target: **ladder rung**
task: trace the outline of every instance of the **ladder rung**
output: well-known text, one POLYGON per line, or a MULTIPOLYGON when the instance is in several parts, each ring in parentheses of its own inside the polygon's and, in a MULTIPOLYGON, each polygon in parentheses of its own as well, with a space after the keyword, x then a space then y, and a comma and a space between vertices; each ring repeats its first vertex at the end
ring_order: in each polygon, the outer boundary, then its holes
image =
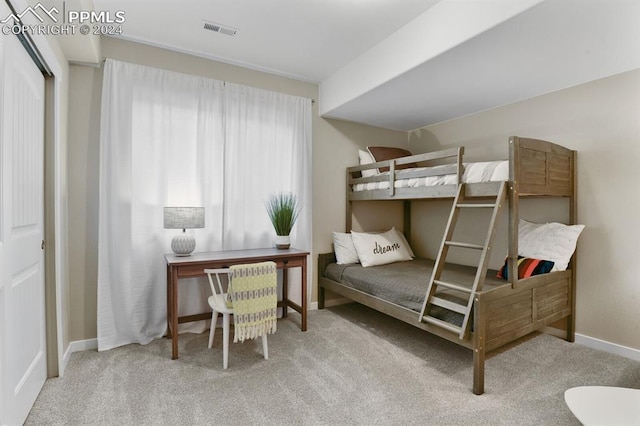
POLYGON ((464 292, 469 294, 471 293, 471 289, 463 286, 452 283, 442 281, 438 280, 434 280, 434 284, 445 287, 450 289, 459 291, 464 292))
POLYGON ((448 310, 456 312, 465 315, 468 313, 467 306, 438 297, 433 297, 431 300, 431 304, 444 308, 448 310))
POLYGON ((493 208, 497 205, 495 204, 484 204, 474 203, 471 203, 467 204, 457 204, 456 208, 457 207, 462 208, 493 208))
POLYGON ((433 325, 435 325, 448 330, 455 333, 460 333, 462 329, 459 327, 455 325, 439 319, 431 316, 425 315, 422 320, 433 325))
POLYGON ((449 246, 453 246, 457 247, 473 249, 483 250, 484 246, 481 245, 468 243, 451 241, 445 241, 445 244, 449 246))

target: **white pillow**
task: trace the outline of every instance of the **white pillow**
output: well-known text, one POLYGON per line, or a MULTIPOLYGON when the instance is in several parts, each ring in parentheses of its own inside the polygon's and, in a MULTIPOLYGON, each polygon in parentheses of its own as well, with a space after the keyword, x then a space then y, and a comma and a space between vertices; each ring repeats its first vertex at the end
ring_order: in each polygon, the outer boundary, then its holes
POLYGON ((333 232, 334 253, 335 253, 337 264, 350 264, 359 263, 359 258, 353 243, 352 236, 350 233, 333 232))
POLYGON ((529 222, 524 220, 519 220, 518 254, 525 257, 552 261, 555 263, 552 271, 561 271, 566 270, 571 257, 575 251, 578 238, 585 226, 583 225, 566 225, 559 223, 552 223, 538 224, 529 222))
MULTIPOLYGON (((371 164, 375 162, 373 156, 367 151, 359 150, 359 161, 361 165, 371 164)), ((377 175, 377 169, 373 168, 373 169, 361 170, 362 177, 369 177, 377 175)))
POLYGON ((398 232, 394 228, 386 232, 375 234, 369 233, 351 232, 353 243, 357 252, 359 260, 363 267, 381 265, 395 262, 412 260, 412 257, 407 248, 406 240, 399 237, 398 232))

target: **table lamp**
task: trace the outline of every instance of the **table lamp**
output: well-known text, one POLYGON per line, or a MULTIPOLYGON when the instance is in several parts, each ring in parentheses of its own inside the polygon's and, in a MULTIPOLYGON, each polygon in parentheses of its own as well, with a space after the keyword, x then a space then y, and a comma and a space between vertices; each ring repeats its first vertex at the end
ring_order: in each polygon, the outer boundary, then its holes
POLYGON ((174 236, 171 243, 171 247, 174 253, 178 256, 189 256, 194 250, 196 246, 196 242, 194 236, 190 234, 186 234, 186 229, 200 228, 204 228, 204 207, 164 207, 164 229, 182 229, 182 233, 174 236))

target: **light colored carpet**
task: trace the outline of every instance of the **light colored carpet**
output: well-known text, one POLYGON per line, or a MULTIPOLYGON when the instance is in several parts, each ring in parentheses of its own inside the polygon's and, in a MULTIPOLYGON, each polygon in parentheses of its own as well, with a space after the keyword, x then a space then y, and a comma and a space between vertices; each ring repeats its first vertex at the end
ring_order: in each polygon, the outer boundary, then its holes
POLYGON ((180 336, 180 360, 170 360, 170 340, 159 339, 146 346, 130 345, 105 352, 87 351, 72 354, 64 377, 47 381, 25 424, 199 425, 252 424, 338 425, 347 424, 432 424, 579 425, 565 404, 563 396, 565 389, 581 385, 608 385, 640 388, 640 363, 545 335, 538 335, 489 358, 486 364, 485 395, 477 396, 472 393, 472 355, 470 351, 357 304, 350 304, 309 313, 309 331, 300 332, 297 313, 278 323, 278 333, 269 336, 269 361, 262 358, 260 340, 230 344, 229 370, 222 370, 221 329, 212 350, 207 349, 208 334, 185 334, 180 336))

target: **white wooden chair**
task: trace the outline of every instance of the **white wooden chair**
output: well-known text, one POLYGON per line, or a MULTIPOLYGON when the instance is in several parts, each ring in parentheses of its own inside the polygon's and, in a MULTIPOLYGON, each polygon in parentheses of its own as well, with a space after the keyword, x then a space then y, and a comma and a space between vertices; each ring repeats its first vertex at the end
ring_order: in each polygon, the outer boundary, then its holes
MULTIPOLYGON (((233 276, 232 269, 228 268, 223 269, 205 269, 204 271, 208 277, 212 295, 208 298, 208 302, 212 310, 212 315, 208 346, 209 349, 212 348, 215 332, 217 322, 218 314, 222 314, 223 318, 223 369, 228 369, 229 332, 230 324, 230 317, 234 312, 228 293, 224 292, 220 276, 227 275, 227 289, 233 282, 233 276)), ((268 346, 266 333, 261 335, 264 358, 268 360, 268 346)), ((277 279, 274 277, 273 287, 277 286, 277 279)), ((277 304, 277 297, 274 303, 277 304)), ((249 267, 253 265, 245 265, 249 267)))

